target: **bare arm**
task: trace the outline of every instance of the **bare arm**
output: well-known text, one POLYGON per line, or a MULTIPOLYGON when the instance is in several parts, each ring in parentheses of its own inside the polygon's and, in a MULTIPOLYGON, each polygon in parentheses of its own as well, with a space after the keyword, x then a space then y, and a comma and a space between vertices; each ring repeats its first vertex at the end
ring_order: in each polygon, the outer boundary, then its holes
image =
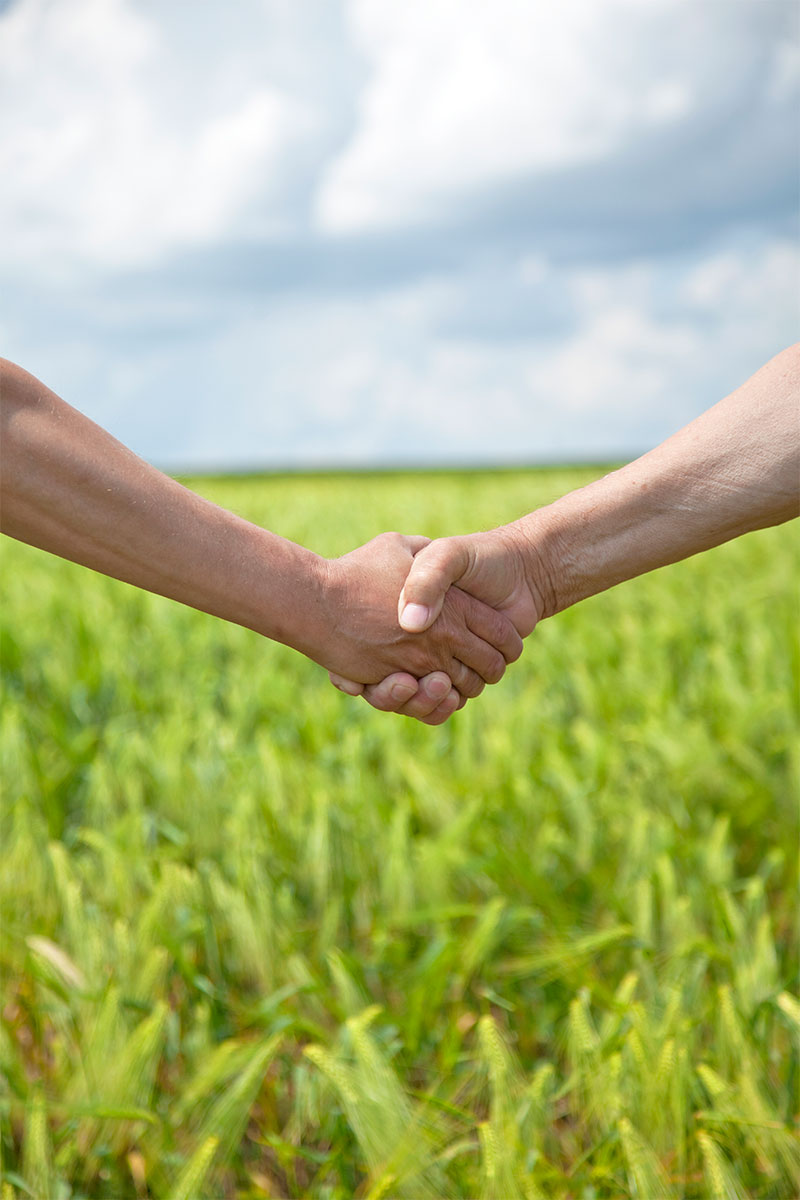
POLYGON ((342 671, 360 683, 375 683, 398 669, 420 676, 430 671, 446 671, 465 695, 478 694, 485 680, 499 678, 505 666, 504 653, 514 658, 519 652, 513 627, 460 592, 432 636, 419 645, 397 625, 396 596, 416 551, 426 541, 387 534, 336 561, 324 559, 205 500, 146 463, 22 369, 0 359, 0 528, 10 535, 101 572, 242 625, 295 648, 333 671, 342 671))
POLYGON ((630 464, 510 524, 493 531, 434 541, 417 554, 400 598, 400 619, 404 629, 423 630, 434 619, 449 585, 455 583, 509 615, 523 637, 528 635, 538 621, 632 577, 687 557, 755 529, 783 522, 800 514, 800 346, 793 346, 776 356, 733 393, 650 452, 630 464))

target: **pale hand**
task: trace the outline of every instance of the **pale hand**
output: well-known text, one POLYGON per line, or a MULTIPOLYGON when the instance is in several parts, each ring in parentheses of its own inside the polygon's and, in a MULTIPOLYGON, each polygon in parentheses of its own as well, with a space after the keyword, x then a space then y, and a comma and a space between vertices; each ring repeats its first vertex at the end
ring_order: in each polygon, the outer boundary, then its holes
POLYGON ((521 637, 529 636, 543 613, 542 595, 544 582, 532 579, 531 565, 535 563, 530 547, 508 526, 487 532, 439 539, 430 543, 417 553, 400 595, 398 613, 401 626, 409 632, 419 632, 429 628, 442 609, 449 588, 454 585, 508 617, 521 637))

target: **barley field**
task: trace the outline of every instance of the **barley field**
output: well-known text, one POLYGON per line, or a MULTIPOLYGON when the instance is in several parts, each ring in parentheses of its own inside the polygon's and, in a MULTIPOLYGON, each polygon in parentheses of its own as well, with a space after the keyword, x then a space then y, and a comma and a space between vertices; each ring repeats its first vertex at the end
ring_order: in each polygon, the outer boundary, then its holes
MULTIPOLYGON (((0 1102, 2 1200, 184 1200, 275 1197, 542 1200, 795 1198, 800 1194, 800 1003, 798 983, 798 528, 760 532, 592 599, 540 626, 505 679, 439 730, 375 711, 334 691, 317 666, 252 634, 7 541, 2 548, 2 884, 0 1102)), ((515 517, 600 473, 578 470, 193 480, 197 491, 329 556, 389 528, 435 535, 488 527, 515 517)))

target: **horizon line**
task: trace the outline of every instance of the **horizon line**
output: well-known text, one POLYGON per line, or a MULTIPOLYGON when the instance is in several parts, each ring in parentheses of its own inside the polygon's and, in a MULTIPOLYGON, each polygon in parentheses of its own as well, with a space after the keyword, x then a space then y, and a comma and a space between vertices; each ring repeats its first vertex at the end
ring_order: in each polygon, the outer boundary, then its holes
POLYGON ((477 460, 458 462, 449 461, 411 462, 400 460, 377 463, 364 462, 344 463, 336 461, 324 462, 225 464, 170 467, 154 463, 163 473, 175 477, 206 477, 229 478, 261 476, 306 476, 432 474, 474 472, 487 473, 512 473, 525 471, 612 468, 634 460, 646 451, 638 451, 628 455, 624 454, 532 460, 491 461, 477 460))

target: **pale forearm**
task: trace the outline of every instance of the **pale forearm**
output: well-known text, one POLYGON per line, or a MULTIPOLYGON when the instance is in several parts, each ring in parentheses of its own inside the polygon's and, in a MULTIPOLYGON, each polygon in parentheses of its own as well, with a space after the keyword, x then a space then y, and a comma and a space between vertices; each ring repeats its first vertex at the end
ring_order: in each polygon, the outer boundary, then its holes
POLYGON ((304 649, 302 631, 319 620, 318 557, 212 504, 150 466, 23 370, 0 361, 0 400, 2 404, 2 438, 0 442, 0 516, 3 532, 88 567, 258 631, 264 635, 304 649))
POLYGON ((531 575, 541 593, 545 617, 627 579, 694 554, 752 530, 786 521, 800 513, 800 350, 795 346, 774 358, 740 388, 648 454, 617 471, 506 527, 529 557, 531 575))

